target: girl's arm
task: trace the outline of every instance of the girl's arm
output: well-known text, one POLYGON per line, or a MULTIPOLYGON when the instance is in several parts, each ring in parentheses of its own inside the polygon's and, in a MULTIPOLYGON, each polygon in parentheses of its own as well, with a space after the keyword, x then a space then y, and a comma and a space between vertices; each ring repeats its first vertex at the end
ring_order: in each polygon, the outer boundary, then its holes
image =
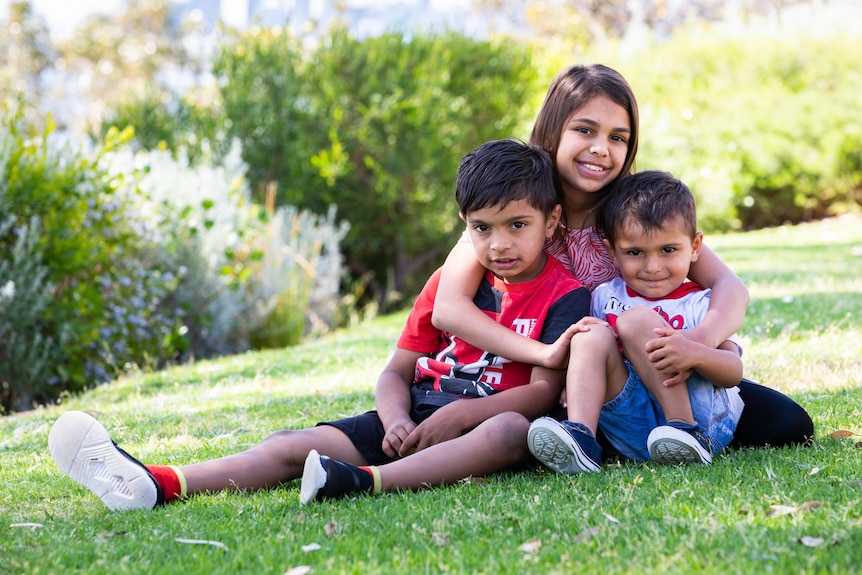
POLYGON ((444 264, 432 313, 432 322, 435 327, 453 334, 474 346, 514 361, 554 368, 554 358, 548 358, 550 347, 538 341, 524 337, 496 322, 477 307, 472 301, 486 271, 477 258, 471 243, 461 240, 453 247, 444 264))
POLYGON ((749 299, 749 292, 739 277, 713 252, 704 244, 697 261, 692 264, 689 275, 690 279, 712 290, 708 311, 702 322, 695 327, 684 332, 687 337, 714 348, 718 346, 742 327, 749 299))

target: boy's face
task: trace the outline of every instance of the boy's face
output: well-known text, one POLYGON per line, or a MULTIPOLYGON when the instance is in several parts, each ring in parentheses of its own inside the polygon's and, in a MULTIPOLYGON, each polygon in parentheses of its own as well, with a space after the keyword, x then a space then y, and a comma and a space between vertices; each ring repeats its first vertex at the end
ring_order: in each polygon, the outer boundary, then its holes
POLYGON ((686 232, 681 218, 677 217, 665 223, 662 230, 655 230, 647 234, 637 222, 627 221, 618 232, 615 246, 611 246, 608 241, 604 240, 607 249, 619 270, 622 278, 627 285, 643 296, 651 298, 663 298, 685 282, 692 262, 698 259, 702 243, 702 233, 698 231, 693 240, 686 232))
POLYGON ((527 281, 536 277, 544 267, 546 260, 543 248, 546 239, 551 237, 559 222, 561 210, 561 206, 557 205, 550 217, 546 218, 542 212, 531 206, 524 200, 510 202, 504 207, 494 206, 473 211, 461 216, 466 223, 475 252, 482 265, 504 280, 511 283, 527 281))

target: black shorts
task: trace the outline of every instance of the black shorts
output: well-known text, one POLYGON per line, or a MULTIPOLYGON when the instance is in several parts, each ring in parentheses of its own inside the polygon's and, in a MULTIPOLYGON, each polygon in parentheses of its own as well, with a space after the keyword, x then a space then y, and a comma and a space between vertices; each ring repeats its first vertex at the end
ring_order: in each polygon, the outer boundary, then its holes
MULTIPOLYGON (((335 427, 347 435, 358 451, 370 465, 380 465, 394 461, 382 449, 382 443, 385 433, 382 423, 376 410, 372 410, 360 415, 339 420, 322 422, 316 424, 335 427)), ((434 391, 429 392, 424 386, 415 386, 411 387, 412 406, 410 416, 412 420, 418 424, 426 419, 442 406, 462 398, 444 392, 434 391)))
POLYGON ((381 465, 394 460, 382 450, 382 442, 385 432, 377 411, 369 411, 360 415, 339 420, 318 423, 317 425, 326 425, 334 427, 343 432, 351 441, 359 452, 370 465, 381 465))

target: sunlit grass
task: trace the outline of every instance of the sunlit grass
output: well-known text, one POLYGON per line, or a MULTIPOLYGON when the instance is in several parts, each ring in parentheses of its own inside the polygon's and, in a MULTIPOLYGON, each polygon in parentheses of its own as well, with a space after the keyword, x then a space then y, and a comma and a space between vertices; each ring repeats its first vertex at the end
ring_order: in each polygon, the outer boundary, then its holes
POLYGON ((197 497, 148 512, 110 513, 92 494, 63 476, 46 451, 50 424, 67 408, 93 412, 124 448, 150 463, 185 464, 226 455, 250 447, 277 429, 307 427, 320 421, 373 408, 373 386, 407 315, 387 316, 290 349, 245 354, 146 374, 133 374, 51 408, 0 418, 0 573, 264 573, 473 573, 502 574, 637 573, 858 573, 862 560, 862 334, 860 293, 862 228, 857 222, 833 222, 707 239, 709 243, 746 281, 752 293, 751 311, 742 332, 747 375, 790 394, 813 415, 816 437, 812 447, 746 449, 721 453, 710 467, 665 468, 650 464, 611 465, 598 474, 561 477, 536 466, 420 492, 356 498, 299 507, 297 481, 260 493, 222 493, 197 497), (774 509, 796 510, 779 516, 774 509))

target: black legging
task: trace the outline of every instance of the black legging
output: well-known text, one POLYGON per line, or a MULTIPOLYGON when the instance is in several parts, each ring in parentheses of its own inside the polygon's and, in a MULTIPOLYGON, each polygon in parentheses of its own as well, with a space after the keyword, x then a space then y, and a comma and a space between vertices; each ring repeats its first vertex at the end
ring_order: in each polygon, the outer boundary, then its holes
POLYGON ((797 444, 806 444, 813 438, 814 432, 813 422, 807 412, 791 398, 777 391, 744 378, 739 384, 740 396, 745 404, 742 415, 739 421, 730 447, 756 447, 771 446, 778 447, 797 444))

